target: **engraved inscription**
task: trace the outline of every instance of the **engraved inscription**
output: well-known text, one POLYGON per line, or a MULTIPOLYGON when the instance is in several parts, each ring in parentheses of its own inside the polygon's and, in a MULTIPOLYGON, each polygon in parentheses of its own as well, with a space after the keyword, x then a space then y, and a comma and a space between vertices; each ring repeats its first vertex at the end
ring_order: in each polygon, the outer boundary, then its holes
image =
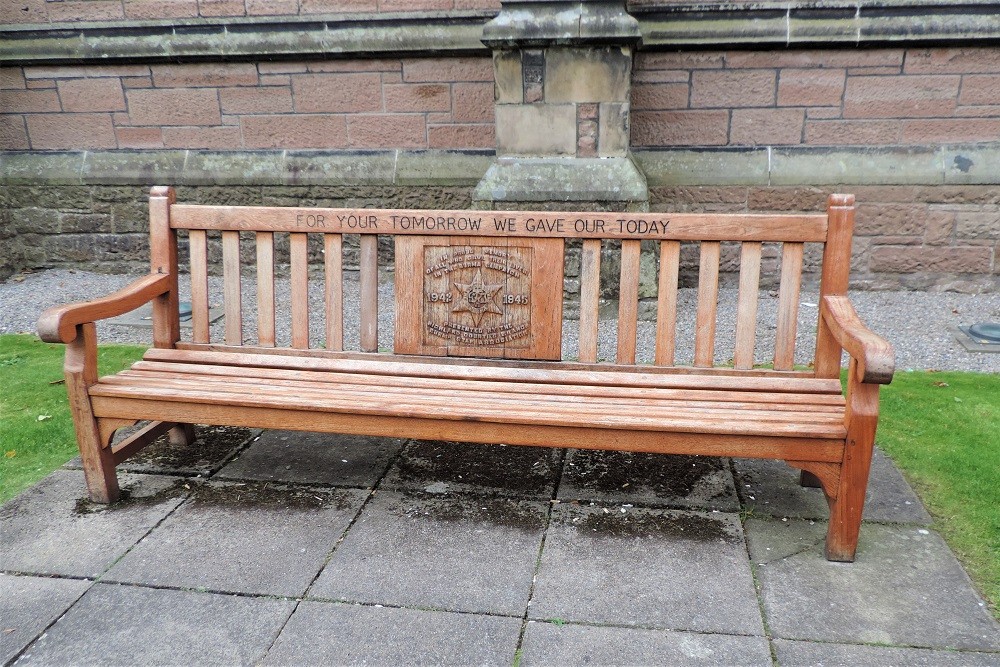
POLYGON ((523 247, 460 246, 425 246, 424 305, 424 344, 488 347, 502 346, 527 348, 531 343, 530 285, 532 249, 523 247))

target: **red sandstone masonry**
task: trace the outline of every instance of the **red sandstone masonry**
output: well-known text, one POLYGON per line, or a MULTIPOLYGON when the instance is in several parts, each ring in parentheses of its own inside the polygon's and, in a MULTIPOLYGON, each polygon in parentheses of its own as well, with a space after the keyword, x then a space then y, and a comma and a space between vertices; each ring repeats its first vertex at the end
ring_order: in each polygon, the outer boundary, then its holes
POLYGON ((126 110, 125 97, 123 92, 121 80, 116 78, 96 78, 94 79, 75 79, 58 81, 58 94, 61 101, 63 111, 70 112, 122 111, 126 110))

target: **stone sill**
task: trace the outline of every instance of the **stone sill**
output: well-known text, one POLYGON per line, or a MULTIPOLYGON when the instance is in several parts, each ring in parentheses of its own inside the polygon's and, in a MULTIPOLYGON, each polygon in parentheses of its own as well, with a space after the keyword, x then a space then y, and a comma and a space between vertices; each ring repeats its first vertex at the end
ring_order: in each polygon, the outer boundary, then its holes
MULTIPOLYGON (((378 57, 423 54, 489 54, 482 41, 484 24, 496 14, 492 10, 387 14, 327 15, 284 17, 244 17, 66 24, 0 25, 0 64, 9 65, 272 59, 281 58, 378 57)), ((957 0, 929 3, 925 0, 833 1, 799 2, 757 2, 738 5, 722 3, 686 3, 659 5, 654 2, 635 2, 629 8, 638 20, 642 39, 641 49, 709 48, 810 46, 829 47, 1000 42, 1000 0, 957 0)))
MULTIPOLYGON (((252 185, 263 186, 326 185, 390 186, 415 185, 475 187, 495 162, 493 151, 236 151, 154 150, 146 151, 0 152, 0 185, 66 184, 71 185, 252 185)), ((642 149, 632 155, 650 186, 943 185, 1000 185, 1000 172, 990 165, 1000 164, 1000 142, 962 145, 879 147, 852 146, 832 147, 755 147, 642 149)))

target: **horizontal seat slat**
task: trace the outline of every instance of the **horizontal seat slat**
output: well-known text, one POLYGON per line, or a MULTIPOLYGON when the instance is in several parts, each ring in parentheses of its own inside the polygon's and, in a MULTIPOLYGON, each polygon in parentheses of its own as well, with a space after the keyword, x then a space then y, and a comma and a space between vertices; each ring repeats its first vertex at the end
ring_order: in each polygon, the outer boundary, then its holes
POLYGON ((103 382, 91 387, 92 397, 120 397, 160 402, 165 401, 207 403, 213 405, 230 405, 248 408, 277 407, 363 415, 554 426, 587 426, 620 430, 667 431, 678 432, 805 437, 826 439, 843 438, 845 434, 842 424, 785 424, 773 422, 673 418, 607 414, 589 414, 583 422, 577 412, 555 412, 520 403, 516 412, 508 405, 490 406, 468 405, 439 398, 398 400, 392 396, 368 395, 365 401, 357 401, 353 395, 338 396, 335 392, 308 392, 304 391, 240 393, 224 387, 203 389, 166 386, 163 380, 150 382, 149 386, 119 385, 103 382))
MULTIPOLYGON (((489 392, 470 391, 461 387, 439 387, 432 389, 392 386, 322 383, 290 379, 258 379, 238 380, 224 377, 140 371, 105 378, 102 382, 115 385, 174 386, 181 388, 217 387, 243 393, 257 393, 261 388, 302 391, 317 396, 358 396, 360 400, 366 400, 372 395, 390 396, 405 400, 427 400, 429 396, 441 396, 441 400, 461 402, 466 406, 507 406, 517 412, 525 402, 526 395, 500 391, 489 392)), ((533 409, 543 407, 555 410, 586 414, 596 412, 627 415, 634 414, 645 416, 718 416, 750 420, 789 423, 842 423, 844 409, 819 410, 808 406, 788 406, 783 410, 773 410, 759 403, 732 403, 692 400, 658 400, 635 395, 626 399, 588 396, 569 396, 556 393, 531 394, 529 403, 533 409)))
MULTIPOLYGON (((312 382, 385 386, 385 376, 356 373, 329 373, 314 371, 191 364, 172 362, 140 361, 132 365, 133 370, 169 374, 207 375, 224 377, 302 380, 312 382)), ((805 409, 843 412, 844 400, 842 395, 759 392, 743 392, 710 390, 645 388, 641 392, 642 397, 665 400, 725 402, 759 404, 771 409, 805 409)), ((393 385, 422 389, 461 388, 471 391, 534 394, 546 392, 569 396, 593 396, 615 398, 630 398, 640 393, 627 387, 575 385, 558 385, 531 383, 509 383, 481 380, 451 380, 401 376, 393 379, 393 385)))
POLYGON ((460 379, 493 380, 508 382, 533 382, 545 384, 596 385, 653 388, 690 388, 756 392, 840 394, 840 380, 797 377, 755 377, 588 370, 583 364, 570 371, 557 369, 563 362, 550 364, 550 368, 505 366, 493 363, 477 365, 428 363, 351 358, 336 358, 252 353, 220 352, 168 349, 150 349, 143 358, 150 360, 177 361, 215 365, 297 369, 347 373, 367 373, 389 376, 434 377, 460 379))

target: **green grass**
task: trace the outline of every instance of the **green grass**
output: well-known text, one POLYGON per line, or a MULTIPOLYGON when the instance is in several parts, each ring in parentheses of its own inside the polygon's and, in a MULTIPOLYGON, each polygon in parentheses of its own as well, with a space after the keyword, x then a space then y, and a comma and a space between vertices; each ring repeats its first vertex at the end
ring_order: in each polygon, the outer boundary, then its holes
POLYGON ((882 412, 876 440, 902 470, 934 518, 934 524, 965 565, 974 581, 991 604, 994 615, 1000 618, 1000 463, 1000 375, 947 372, 899 372, 882 392, 882 412))
MULTIPOLYGON (((0 335, 0 503, 9 499, 73 457, 77 451, 62 373, 64 346, 47 344, 27 335, 0 335)), ((141 357, 144 347, 111 345, 99 349, 99 369, 102 374, 117 372, 141 357)))
MULTIPOLYGON (((877 440, 902 469, 935 519, 934 525, 960 557, 999 618, 1000 597, 1000 376, 968 373, 900 372, 882 392, 882 411, 877 440)), ((76 455, 76 446, 62 378, 63 346, 42 343, 32 336, 0 335, 0 502, 4 502, 76 455)), ((101 374, 117 372, 139 358, 145 348, 136 346, 101 346, 99 356, 101 374)))

